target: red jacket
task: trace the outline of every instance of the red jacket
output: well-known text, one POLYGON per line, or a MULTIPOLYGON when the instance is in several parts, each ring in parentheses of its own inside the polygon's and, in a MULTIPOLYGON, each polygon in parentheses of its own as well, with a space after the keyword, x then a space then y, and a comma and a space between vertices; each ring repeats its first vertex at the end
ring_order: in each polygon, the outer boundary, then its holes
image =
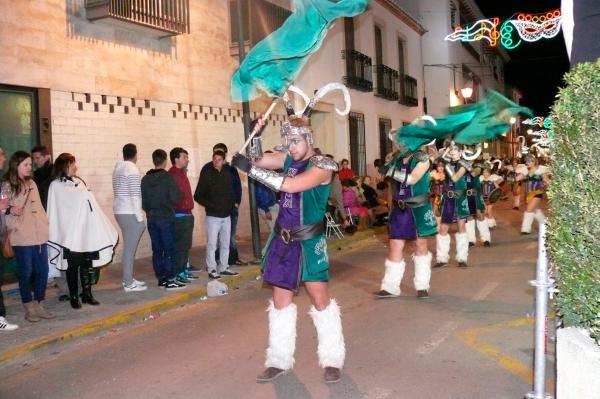
POLYGON ((193 196, 192 195, 191 186, 189 180, 185 171, 174 166, 169 169, 169 172, 174 178, 177 186, 181 192, 182 198, 178 203, 174 204, 173 208, 177 212, 191 212, 194 206, 193 196))
POLYGON ((349 169, 340 169, 338 173, 340 181, 342 181, 354 178, 355 175, 354 174, 353 170, 348 168, 349 169))

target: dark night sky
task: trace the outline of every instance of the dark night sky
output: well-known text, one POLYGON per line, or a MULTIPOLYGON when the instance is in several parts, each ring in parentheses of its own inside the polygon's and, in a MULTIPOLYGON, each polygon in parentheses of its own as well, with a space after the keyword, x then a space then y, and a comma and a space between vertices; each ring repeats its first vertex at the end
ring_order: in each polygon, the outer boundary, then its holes
MULTIPOLYGON (((542 40, 532 43, 523 42, 519 47, 513 50, 506 50, 512 60, 506 65, 505 75, 506 83, 515 86, 521 90, 523 94, 522 104, 533 109, 536 115, 543 116, 549 114, 549 109, 553 104, 558 87, 562 85, 562 78, 569 67, 569 61, 561 31, 555 38, 542 40)), ((497 16, 503 21, 518 12, 531 13, 538 13, 550 11, 560 8, 560 0, 476 0, 484 15, 489 18, 497 16)))

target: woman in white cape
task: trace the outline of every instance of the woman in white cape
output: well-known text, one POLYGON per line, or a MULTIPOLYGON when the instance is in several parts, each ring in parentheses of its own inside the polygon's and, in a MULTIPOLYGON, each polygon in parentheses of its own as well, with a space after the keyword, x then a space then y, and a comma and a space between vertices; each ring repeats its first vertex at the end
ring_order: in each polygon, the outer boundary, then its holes
POLYGON ((71 306, 75 309, 80 309, 82 302, 92 305, 99 305, 98 301, 93 297, 91 290, 93 268, 103 266, 112 260, 114 248, 118 240, 118 233, 104 213, 82 179, 76 176, 77 164, 74 156, 64 152, 55 161, 52 176, 53 180, 49 188, 47 210, 49 222, 49 230, 48 253, 50 265, 60 270, 66 270, 66 274, 71 306), (81 301, 78 297, 78 273, 81 281, 81 301))

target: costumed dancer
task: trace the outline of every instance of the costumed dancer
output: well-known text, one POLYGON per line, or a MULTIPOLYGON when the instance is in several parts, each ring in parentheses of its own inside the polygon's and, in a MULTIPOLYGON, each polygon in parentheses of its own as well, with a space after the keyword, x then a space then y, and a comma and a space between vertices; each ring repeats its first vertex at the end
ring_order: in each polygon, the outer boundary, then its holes
POLYGON ((520 210, 520 204, 522 192, 521 186, 523 181, 517 179, 517 171, 520 165, 517 158, 513 158, 511 165, 506 167, 508 171, 507 176, 507 182, 509 185, 513 198, 513 210, 520 210))
POLYGON ((333 174, 337 169, 337 164, 332 160, 316 153, 313 144, 313 133, 309 118, 313 108, 322 96, 333 90, 342 90, 346 103, 346 109, 338 114, 345 115, 350 111, 349 94, 345 86, 332 82, 318 91, 300 115, 295 113, 285 94, 284 101, 289 118, 281 130, 285 151, 263 155, 258 142, 254 141, 250 150, 251 160, 238 153, 232 158, 232 164, 266 186, 281 193, 279 214, 274 229, 264 249, 263 265, 263 281, 273 286, 273 296, 268 308, 269 328, 269 344, 266 353, 265 371, 257 377, 257 382, 271 381, 292 369, 294 362, 297 310, 293 298, 302 282, 309 295, 312 305, 309 313, 317 330, 319 365, 324 368, 325 383, 334 383, 340 380, 345 358, 345 347, 339 306, 335 299, 330 299, 328 291, 329 263, 323 222, 333 174), (283 168, 283 173, 274 172, 283 168))
POLYGON ((525 158, 525 168, 521 167, 518 171, 517 179, 526 182, 526 201, 527 207, 523 215, 521 230, 521 234, 530 234, 532 225, 534 218, 540 224, 545 222, 545 216, 540 207, 545 194, 546 188, 550 183, 549 168, 539 164, 535 156, 528 154, 525 158))
POLYGON ((488 223, 485 217, 486 208, 483 197, 480 177, 483 166, 479 163, 474 163, 471 170, 465 174, 465 178, 467 185, 466 193, 470 216, 468 218, 465 226, 469 241, 469 246, 474 246, 477 240, 476 233, 476 226, 485 247, 491 246, 491 237, 488 223))
POLYGON ((496 220, 493 214, 493 207, 498 198, 502 196, 502 192, 501 185, 504 179, 500 176, 492 173, 493 169, 491 164, 486 163, 483 168, 483 172, 480 178, 482 186, 482 192, 485 203, 485 219, 490 229, 497 226, 496 220))
POLYGON ((461 153, 458 147, 452 143, 447 154, 449 159, 443 157, 439 160, 445 164, 446 177, 442 199, 440 204, 441 222, 440 230, 436 237, 436 263, 433 267, 442 267, 448 265, 451 239, 448 233, 450 224, 456 223, 458 231, 455 235, 456 245, 456 258, 459 267, 467 267, 468 252, 469 248, 468 237, 466 231, 466 219, 470 215, 466 192, 467 187, 465 174, 471 169, 471 165, 461 158, 461 153))
POLYGON ((400 149, 392 161, 382 167, 381 173, 390 178, 391 208, 388 231, 389 237, 389 248, 387 257, 385 261, 385 272, 380 289, 375 295, 380 298, 400 297, 400 287, 406 266, 403 256, 403 250, 407 241, 413 241, 415 245, 415 251, 412 256, 414 261, 415 273, 413 281, 418 298, 425 298, 429 296, 432 255, 427 246, 427 237, 437 234, 437 223, 430 200, 430 169, 431 165, 429 155, 420 149, 421 142, 412 138, 404 137, 400 128, 394 135, 394 140, 398 145, 400 149))
POLYGON ((446 177, 444 170, 444 164, 442 163, 435 164, 435 169, 430 172, 430 182, 431 200, 432 204, 438 227, 438 230, 441 222, 441 217, 439 205, 440 205, 443 192, 444 188, 444 184, 446 177))

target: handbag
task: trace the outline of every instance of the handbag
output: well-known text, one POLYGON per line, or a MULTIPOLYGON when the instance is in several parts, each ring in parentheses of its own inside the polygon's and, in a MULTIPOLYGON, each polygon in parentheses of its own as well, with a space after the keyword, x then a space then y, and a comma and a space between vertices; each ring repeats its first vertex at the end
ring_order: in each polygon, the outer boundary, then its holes
MULTIPOLYGON (((1 249, 2 253, 2 256, 7 259, 13 258, 15 256, 13 248, 11 244, 10 235, 10 230, 6 229, 3 236, 1 249)), ((32 189, 29 189, 26 196, 25 200, 23 204, 23 208, 24 208, 28 200, 31 190, 32 189)))

